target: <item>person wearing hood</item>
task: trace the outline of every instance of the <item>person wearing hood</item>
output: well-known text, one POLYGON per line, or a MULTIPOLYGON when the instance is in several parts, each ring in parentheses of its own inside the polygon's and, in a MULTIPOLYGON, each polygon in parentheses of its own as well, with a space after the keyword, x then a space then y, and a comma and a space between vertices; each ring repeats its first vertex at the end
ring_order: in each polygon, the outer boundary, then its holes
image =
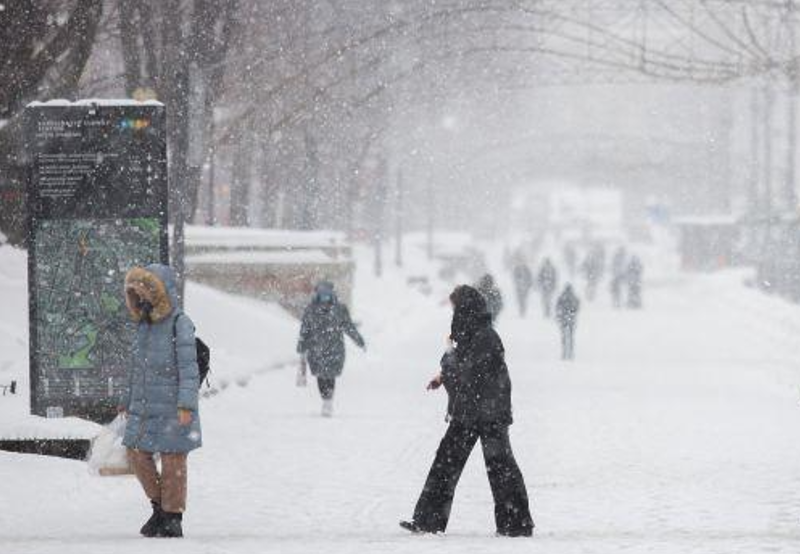
POLYGON ((153 513, 140 531, 145 537, 183 537, 182 516, 186 508, 188 453, 200 447, 202 443, 198 405, 199 378, 193 321, 180 309, 177 299, 175 276, 171 268, 157 263, 146 267, 134 267, 126 275, 124 288, 127 306, 136 327, 132 369, 129 374, 127 392, 120 404, 120 410, 128 416, 123 442, 128 449, 131 465, 151 504, 153 513), (155 455, 161 458, 161 471, 156 467, 155 455))
POLYGON ((319 390, 323 402, 322 415, 329 418, 332 414, 334 393, 336 380, 342 373, 345 360, 345 352, 344 335, 347 334, 361 349, 366 349, 365 341, 352 321, 347 307, 338 300, 332 283, 324 281, 317 285, 312 300, 303 313, 297 352, 305 357, 312 375, 316 377, 319 390))
POLYGON ((493 494, 496 531, 499 536, 531 536, 534 526, 529 507, 528 495, 522 474, 515 460, 510 443, 508 429, 512 422, 511 385, 502 342, 492 325, 485 299, 475 288, 463 285, 456 288, 450 297, 454 310, 451 326, 451 348, 442 358, 441 371, 428 385, 428 389, 437 389, 443 384, 448 394, 448 414, 449 426, 439 446, 411 520, 400 522, 401 527, 415 533, 437 533, 446 531, 456 487, 464 467, 476 442, 480 439, 488 477, 493 494))
POLYGON ((556 304, 556 318, 561 332, 562 346, 562 360, 570 360, 574 359, 574 339, 578 313, 580 309, 580 301, 573 291, 571 284, 567 284, 564 290, 559 297, 556 304))
POLYGON ((487 309, 493 323, 496 321, 504 305, 501 292, 497 285, 493 276, 487 273, 480 279, 475 287, 485 299, 487 309))

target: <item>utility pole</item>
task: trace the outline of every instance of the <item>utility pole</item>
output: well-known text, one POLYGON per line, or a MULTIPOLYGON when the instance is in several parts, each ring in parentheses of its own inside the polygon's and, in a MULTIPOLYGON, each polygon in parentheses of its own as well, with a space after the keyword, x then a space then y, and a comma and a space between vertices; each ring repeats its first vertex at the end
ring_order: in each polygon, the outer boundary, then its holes
POLYGON ((762 208, 762 204, 759 184, 761 178, 760 163, 761 125, 759 105, 759 100, 760 92, 755 86, 750 89, 750 145, 749 184, 747 192, 748 206, 748 214, 753 215, 760 214, 762 208))
POLYGON ((431 178, 428 177, 426 190, 427 194, 427 254, 428 260, 432 261, 434 257, 434 232, 435 214, 434 189, 431 178))
POLYGON ((397 267, 403 267, 403 244, 404 206, 403 202, 404 198, 402 170, 398 170, 397 177, 395 199, 395 251, 395 263, 397 267))
POLYGON ((209 168, 208 173, 208 194, 206 200, 206 225, 211 226, 216 225, 215 210, 216 164, 216 150, 214 140, 215 125, 212 117, 209 123, 210 129, 210 136, 208 143, 207 163, 209 168))
POLYGON ((719 146, 719 153, 716 157, 718 165, 718 186, 720 190, 720 208, 723 213, 730 214, 732 210, 734 189, 733 184, 732 158, 731 151, 733 147, 733 142, 734 95, 729 91, 724 92, 725 98, 725 105, 720 114, 719 122, 720 138, 718 142, 719 146))
POLYGON ((771 217, 773 209, 772 186, 773 174, 772 130, 773 107, 774 95, 770 82, 766 82, 763 87, 763 127, 764 131, 763 142, 763 201, 764 211, 767 216, 771 217))
MULTIPOLYGON (((797 210, 797 201, 795 185, 796 169, 797 127, 797 115, 798 77, 795 61, 788 69, 789 87, 787 98, 788 111, 787 116, 787 124, 788 128, 786 170, 784 189, 784 199, 787 209, 793 213, 797 210)), ((792 60, 796 60, 796 36, 794 23, 795 5, 795 0, 787 0, 786 26, 789 34, 790 51, 792 60)))
POLYGON ((374 252, 374 275, 379 278, 383 276, 383 257, 382 248, 384 225, 384 215, 387 198, 387 181, 389 178, 385 159, 381 158, 377 169, 374 193, 372 198, 373 206, 372 212, 373 222, 372 221, 373 229, 372 237, 374 252))

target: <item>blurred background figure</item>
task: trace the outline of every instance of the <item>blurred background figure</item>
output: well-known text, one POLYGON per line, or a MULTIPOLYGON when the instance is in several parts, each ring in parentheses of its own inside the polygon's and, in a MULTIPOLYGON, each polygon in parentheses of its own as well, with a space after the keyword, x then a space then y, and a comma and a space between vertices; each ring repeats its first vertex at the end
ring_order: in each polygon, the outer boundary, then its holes
POLYGON ((527 310, 528 300, 531 289, 533 286, 533 274, 522 256, 518 256, 512 268, 512 273, 516 291, 520 315, 521 317, 525 317, 527 310))
POLYGON ((577 267, 577 260, 578 256, 575 248, 573 244, 567 242, 563 249, 563 256, 566 267, 570 278, 574 278, 577 267))
POLYGON ((587 253, 581 266, 582 273, 586 281, 586 300, 593 301, 596 293, 597 287, 602 276, 602 266, 604 262, 603 257, 599 248, 595 246, 587 253))
POLYGON ((487 310, 494 324, 503 308, 503 300, 501 292, 496 283, 493 276, 487 273, 479 280, 476 286, 477 289, 485 299, 487 306, 487 310))
POLYGON ((561 332, 562 346, 562 360, 570 360, 574 359, 574 338, 578 313, 580 309, 580 302, 573 290, 572 286, 568 283, 558 299, 556 306, 556 318, 561 332))
POLYGON ((342 373, 345 360, 344 334, 348 335, 360 348, 366 349, 365 341, 352 321, 347 307, 338 300, 332 283, 323 280, 316 287, 312 301, 304 311, 297 350, 306 360, 312 375, 316 377, 320 394, 323 401, 322 410, 323 417, 331 417, 333 412, 333 398, 337 379, 342 373))
POLYGON ((543 312, 545 318, 550 318, 552 309, 553 297, 555 293, 558 281, 558 275, 555 267, 549 258, 545 258, 538 274, 537 282, 541 296, 543 312))
POLYGON ((614 308, 621 308, 623 301, 623 286, 626 280, 626 275, 627 271, 626 264, 627 255, 624 247, 620 246, 616 251, 612 260, 612 270, 610 287, 611 287, 612 301, 614 308))
POLYGON ((638 309, 642 307, 642 286, 643 266, 638 256, 631 257, 627 270, 628 294, 627 304, 628 308, 634 309, 638 309))

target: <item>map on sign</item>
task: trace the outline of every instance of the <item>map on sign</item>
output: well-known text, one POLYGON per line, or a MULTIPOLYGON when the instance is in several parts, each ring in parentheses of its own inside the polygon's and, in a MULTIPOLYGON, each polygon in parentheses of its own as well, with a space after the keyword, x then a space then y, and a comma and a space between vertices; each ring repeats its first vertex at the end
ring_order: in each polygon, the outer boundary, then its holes
POLYGON ((37 332, 43 368, 61 370, 84 370, 123 367, 130 355, 133 327, 129 321, 123 291, 124 276, 132 266, 148 264, 160 260, 160 224, 157 218, 111 220, 53 220, 40 222, 34 251, 39 262, 36 275, 37 297, 37 332))

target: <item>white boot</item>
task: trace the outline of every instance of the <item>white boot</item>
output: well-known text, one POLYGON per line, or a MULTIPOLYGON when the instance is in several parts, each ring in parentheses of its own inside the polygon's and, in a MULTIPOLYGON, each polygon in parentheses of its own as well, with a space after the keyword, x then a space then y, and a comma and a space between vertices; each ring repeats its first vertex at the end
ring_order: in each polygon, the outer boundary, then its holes
POLYGON ((325 399, 323 401, 321 413, 322 416, 330 418, 333 414, 333 399, 325 399))

